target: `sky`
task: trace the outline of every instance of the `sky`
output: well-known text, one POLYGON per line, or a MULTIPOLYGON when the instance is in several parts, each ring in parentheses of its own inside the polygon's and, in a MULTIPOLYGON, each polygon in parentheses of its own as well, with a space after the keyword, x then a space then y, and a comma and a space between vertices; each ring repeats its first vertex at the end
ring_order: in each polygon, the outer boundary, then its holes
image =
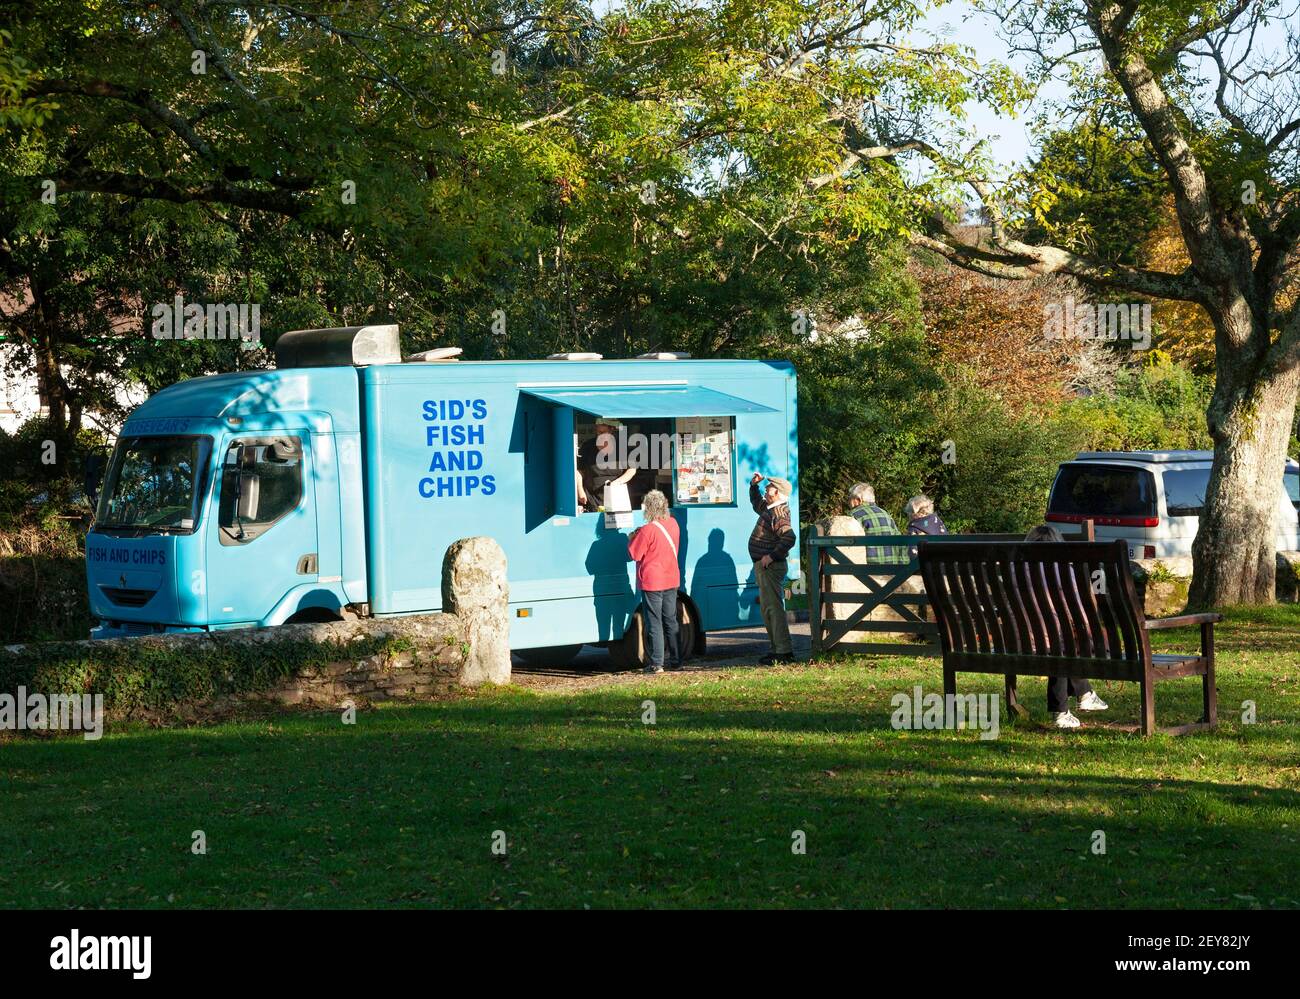
MULTIPOLYGON (((990 16, 973 10, 971 4, 958 0, 930 13, 923 23, 921 31, 932 33, 943 41, 971 46, 980 62, 1000 60, 1024 71, 1025 65, 1010 59, 1006 45, 996 35, 997 21, 990 16)), ((1029 124, 1045 98, 1051 98, 1057 91, 1052 88, 1045 88, 1043 95, 1015 118, 1000 116, 991 108, 978 102, 967 104, 968 128, 987 140, 993 161, 1005 172, 1026 160, 1033 151, 1033 142, 1029 130, 1029 124)))

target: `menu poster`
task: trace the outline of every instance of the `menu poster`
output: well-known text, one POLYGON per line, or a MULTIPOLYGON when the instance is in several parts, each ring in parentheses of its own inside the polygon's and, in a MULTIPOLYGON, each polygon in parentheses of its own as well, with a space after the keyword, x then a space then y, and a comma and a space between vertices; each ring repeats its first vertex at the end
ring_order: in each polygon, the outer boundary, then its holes
POLYGON ((729 504, 733 502, 731 418, 726 416, 678 418, 676 422, 677 442, 677 503, 682 504, 729 504))
POLYGON ((633 521, 629 492, 626 484, 612 482, 605 485, 603 499, 605 525, 606 529, 624 529, 632 527, 633 521))

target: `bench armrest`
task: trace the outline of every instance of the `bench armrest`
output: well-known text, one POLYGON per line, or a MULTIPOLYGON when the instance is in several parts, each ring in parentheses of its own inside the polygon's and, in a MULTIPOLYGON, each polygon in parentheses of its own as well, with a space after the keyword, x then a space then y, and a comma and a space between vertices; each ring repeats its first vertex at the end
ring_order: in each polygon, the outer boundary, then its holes
POLYGON ((1154 630, 1220 623, 1223 619, 1223 615, 1216 613, 1199 613, 1183 615, 1161 619, 1148 619, 1143 623, 1146 630, 1154 630))

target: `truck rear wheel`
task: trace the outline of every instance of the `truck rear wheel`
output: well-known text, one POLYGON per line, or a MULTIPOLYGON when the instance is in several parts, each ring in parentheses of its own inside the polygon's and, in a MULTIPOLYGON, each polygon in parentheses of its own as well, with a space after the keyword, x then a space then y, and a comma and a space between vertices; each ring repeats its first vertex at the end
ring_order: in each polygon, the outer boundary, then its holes
MULTIPOLYGON (((649 643, 642 609, 638 608, 623 637, 609 645, 610 656, 616 666, 622 669, 640 669, 649 664, 649 643)), ((689 660, 694 655, 700 640, 698 615, 693 604, 684 594, 678 593, 677 616, 679 631, 679 646, 683 654, 683 661, 689 660)))

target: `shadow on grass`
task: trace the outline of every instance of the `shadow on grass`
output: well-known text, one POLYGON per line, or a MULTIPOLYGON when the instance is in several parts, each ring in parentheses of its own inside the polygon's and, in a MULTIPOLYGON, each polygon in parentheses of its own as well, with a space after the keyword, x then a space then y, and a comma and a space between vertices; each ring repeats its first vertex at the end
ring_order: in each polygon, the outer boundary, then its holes
MULTIPOLYGON (((335 715, 298 716, 201 730, 135 731, 97 742, 24 743, 5 747, 0 854, 16 862, 0 873, 0 905, 166 905, 340 905, 1077 906, 1300 905, 1300 794, 1266 782, 1273 775, 1260 753, 1281 745, 1282 733, 1144 740, 1108 731, 1064 735, 1012 728, 991 742, 966 733, 894 732, 881 709, 756 709, 731 698, 644 687, 561 700, 501 693, 424 706, 386 708, 345 727, 335 715), (189 850, 194 829, 204 830, 210 853, 198 858, 189 850), (506 857, 491 853, 490 836, 499 829, 511 844, 506 857), (658 724, 641 724, 642 700, 656 699, 658 724), (1098 830, 1109 838, 1107 854, 1091 852, 1098 830), (806 854, 791 852, 796 830, 807 838, 806 854)), ((746 702, 773 701, 781 694, 749 690, 746 702)))

